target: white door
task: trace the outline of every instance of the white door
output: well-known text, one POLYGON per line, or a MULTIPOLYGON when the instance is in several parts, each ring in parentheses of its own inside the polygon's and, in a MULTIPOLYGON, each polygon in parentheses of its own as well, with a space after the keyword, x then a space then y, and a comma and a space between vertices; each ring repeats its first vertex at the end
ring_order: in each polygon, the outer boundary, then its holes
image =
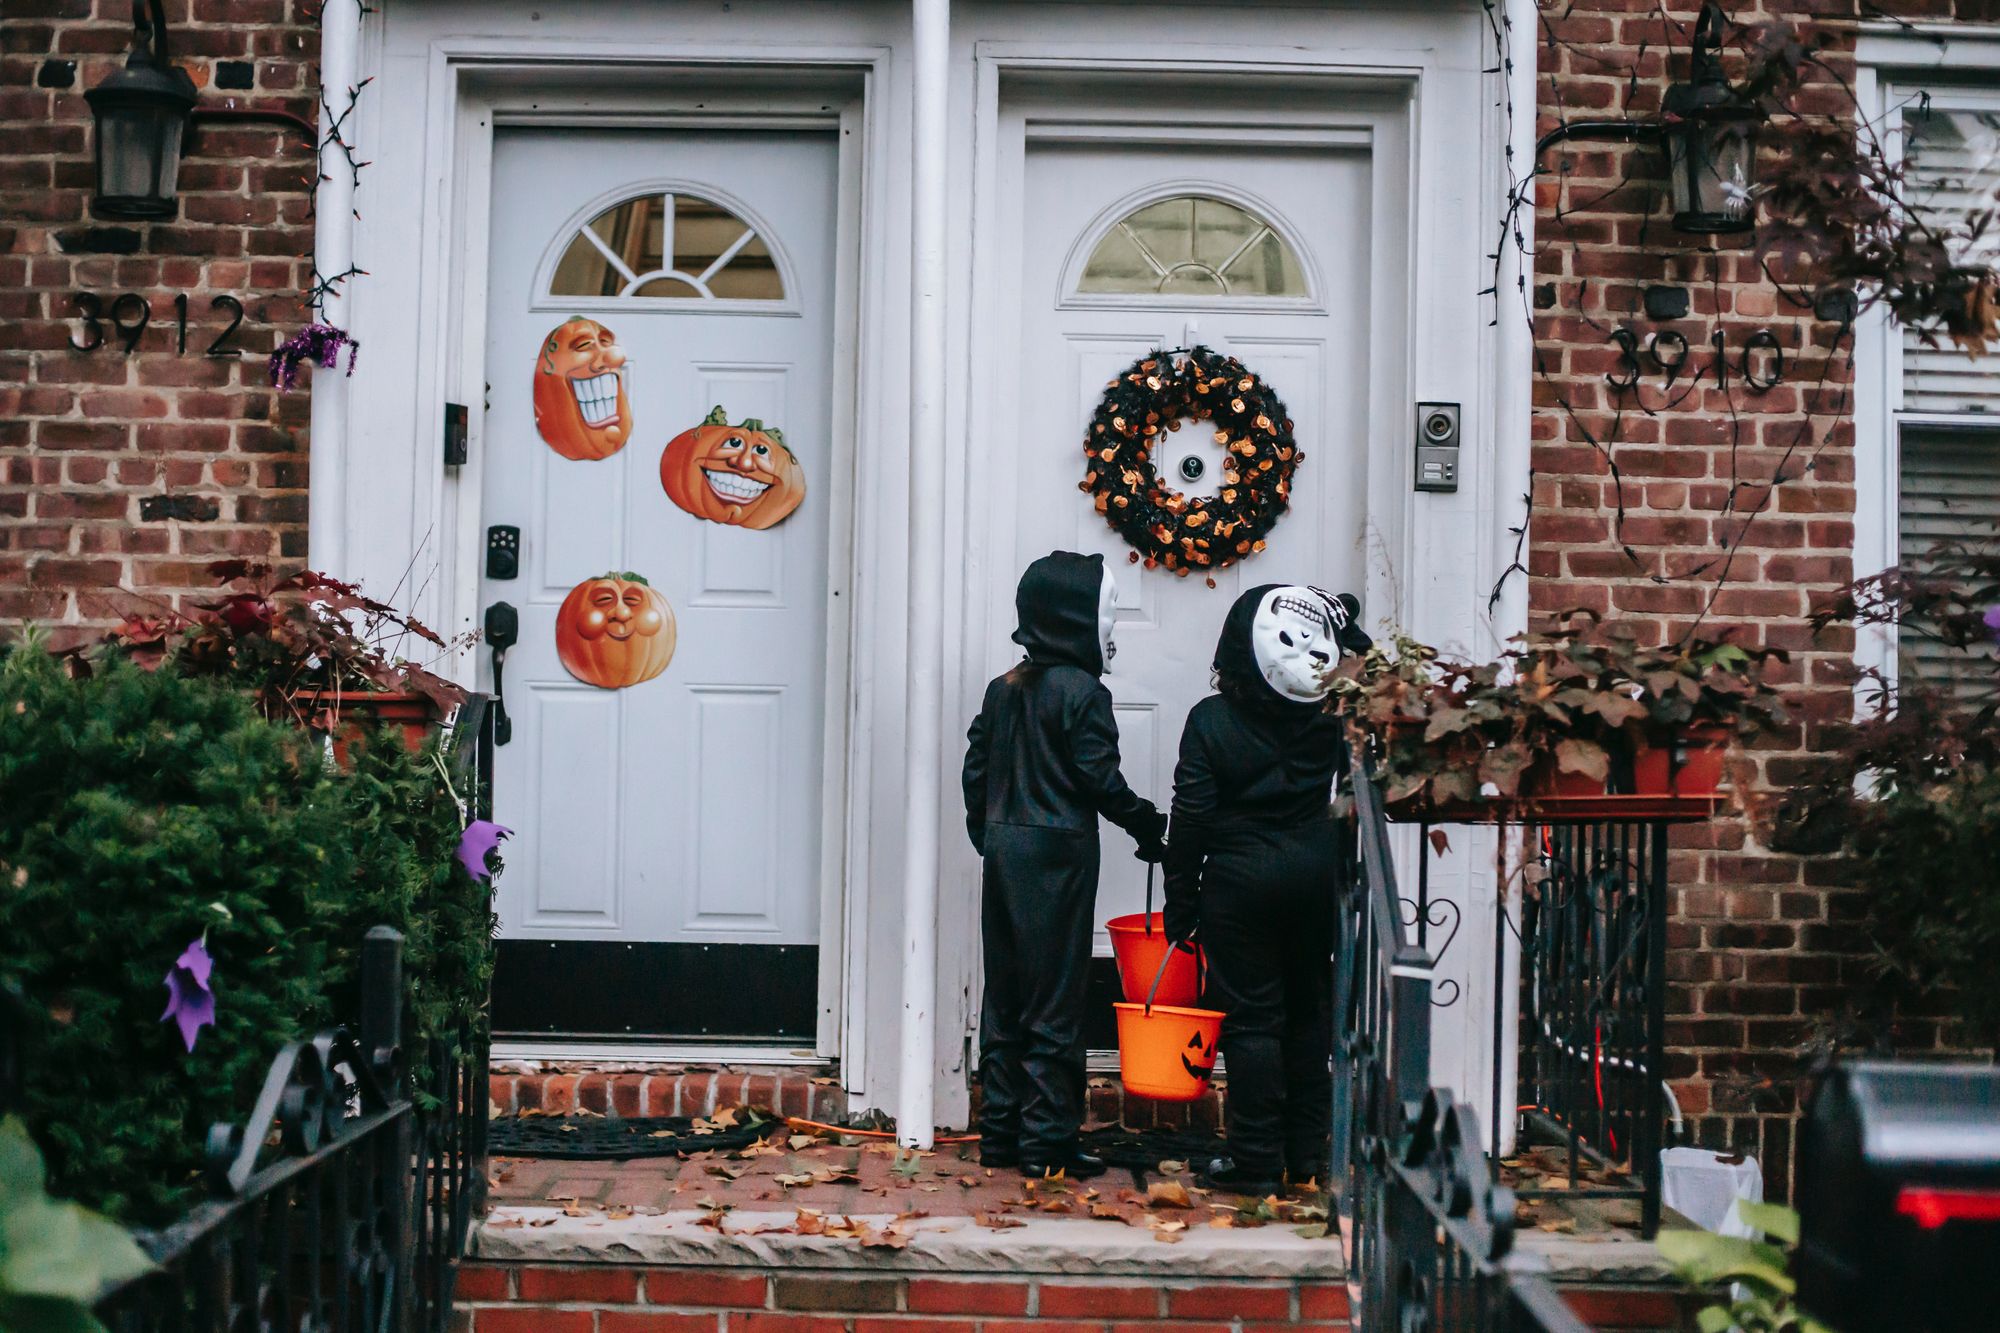
POLYGON ((489 555, 481 605, 504 601, 519 609, 519 643, 505 656, 504 701, 513 734, 496 752, 495 819, 514 830, 500 884, 501 950, 494 1028, 505 1033, 810 1039, 815 1025, 826 646, 837 138, 833 132, 501 128, 495 132, 482 521, 519 528, 518 576, 504 579, 489 555))
MULTIPOLYGON (((1210 663, 1223 616, 1239 591, 1265 582, 1310 584, 1361 592, 1365 557, 1368 359, 1370 164, 1365 148, 1157 145, 1029 138, 1023 165, 1018 536, 1007 578, 1050 548, 1103 552, 1120 585, 1116 661, 1106 681, 1114 696, 1126 776, 1137 790, 1167 808, 1181 729, 1190 708, 1210 691, 1210 663), (1107 382, 1148 351, 1192 343, 1233 355, 1274 387, 1288 408, 1304 458, 1296 471, 1290 505, 1260 553, 1207 579, 1144 568, 1079 490, 1085 427, 1107 382)), ((1183 429, 1155 450, 1161 475, 1189 494, 1215 494, 1222 452, 1208 429, 1183 429)), ((1098 954, 1109 955, 1103 920, 1142 908, 1144 873, 1126 838, 1107 835, 1098 906, 1098 954)))

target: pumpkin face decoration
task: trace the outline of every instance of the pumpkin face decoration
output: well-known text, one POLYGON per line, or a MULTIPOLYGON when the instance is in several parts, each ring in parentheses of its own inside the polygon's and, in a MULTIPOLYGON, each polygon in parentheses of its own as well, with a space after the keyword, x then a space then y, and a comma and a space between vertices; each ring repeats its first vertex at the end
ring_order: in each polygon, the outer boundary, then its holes
POLYGON ((676 643, 675 615, 663 595, 638 574, 613 572, 575 585, 562 604, 556 619, 556 643, 561 662, 573 677, 588 685, 609 689, 625 688, 660 676, 671 661, 676 643))
POLYGON ((802 468, 783 440, 781 431, 752 418, 730 426, 723 408, 717 406, 703 423, 677 436, 667 446, 660 464, 662 486, 677 506, 697 518, 755 530, 769 529, 791 514, 805 499, 806 486, 802 468))
POLYGON ((618 452, 631 437, 633 421, 626 388, 626 357, 611 331, 593 320, 575 315, 550 333, 537 358, 532 395, 537 431, 559 455, 572 460, 600 460, 618 452))

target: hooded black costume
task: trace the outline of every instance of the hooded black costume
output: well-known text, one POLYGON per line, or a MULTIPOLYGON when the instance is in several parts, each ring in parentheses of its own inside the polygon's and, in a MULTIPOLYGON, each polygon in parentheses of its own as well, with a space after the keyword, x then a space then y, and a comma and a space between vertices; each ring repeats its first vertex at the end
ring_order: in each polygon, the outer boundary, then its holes
MULTIPOLYGON (((1336 886, 1348 863, 1345 827, 1330 818, 1334 786, 1348 759, 1340 723, 1317 704, 1286 699, 1262 677, 1253 651, 1251 629, 1261 603, 1274 584, 1243 592, 1226 616, 1213 661, 1219 691, 1191 709, 1181 741, 1172 811, 1172 834, 1165 865, 1166 927, 1169 938, 1184 940, 1198 931, 1209 964, 1208 1003, 1224 1012, 1220 1042, 1228 1073, 1227 1138, 1236 1178, 1272 1182, 1287 1170, 1294 1182, 1324 1177, 1330 1117, 1331 965, 1337 927, 1336 886)), ((1365 642, 1365 636, 1342 628, 1343 647, 1365 642)))
POLYGON ((1110 819, 1137 839, 1142 855, 1157 860, 1167 819, 1151 803, 1132 792, 1122 777, 1111 696, 1104 684, 1097 611, 1105 578, 1102 556, 1055 552, 1030 564, 1017 587, 1018 628, 1013 638, 1027 650, 1026 660, 991 682, 970 731, 963 775, 968 833, 983 857, 982 923, 985 988, 981 1022, 982 1160, 1056 1168, 1075 1158, 1083 1110, 1085 1063, 1081 1030, 1100 857, 1098 818, 1110 819))

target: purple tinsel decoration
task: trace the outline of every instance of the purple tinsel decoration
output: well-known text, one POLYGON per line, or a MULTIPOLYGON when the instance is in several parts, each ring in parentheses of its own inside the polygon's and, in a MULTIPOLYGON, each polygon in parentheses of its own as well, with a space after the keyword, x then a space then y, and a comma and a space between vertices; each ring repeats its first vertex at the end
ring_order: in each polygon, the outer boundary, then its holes
POLYGON ((163 981, 171 997, 160 1021, 174 1021, 188 1053, 194 1050, 199 1029, 215 1024, 216 1001, 210 983, 213 964, 202 937, 192 941, 178 958, 163 981))
POLYGON ((290 391, 295 385, 301 361, 311 360, 324 368, 335 368, 342 346, 347 348, 347 375, 352 376, 359 344, 345 331, 331 325, 315 322, 307 325, 282 344, 270 357, 270 375, 272 384, 283 391, 290 391))

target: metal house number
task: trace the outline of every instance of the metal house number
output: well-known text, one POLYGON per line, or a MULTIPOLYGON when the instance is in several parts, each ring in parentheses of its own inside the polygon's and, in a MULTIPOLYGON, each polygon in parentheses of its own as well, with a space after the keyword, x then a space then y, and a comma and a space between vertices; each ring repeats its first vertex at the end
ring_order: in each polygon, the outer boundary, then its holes
MULTIPOLYGON (((1784 352, 1776 336, 1768 329, 1760 329, 1746 336, 1733 369, 1746 388, 1760 395, 1782 382, 1785 370, 1784 352)), ((1687 337, 1675 330, 1660 330, 1645 337, 1643 355, 1670 388, 1694 355, 1687 337)), ((1605 374, 1607 384, 1618 390, 1636 389, 1645 373, 1640 335, 1628 326, 1615 329, 1607 339, 1620 349, 1618 368, 1605 374)), ((1712 370, 1717 388, 1727 389, 1732 369, 1723 331, 1717 329, 1708 342, 1712 352, 1707 366, 1694 369, 1697 377, 1712 370)))
MULTIPOLYGON (((133 355, 151 319, 151 301, 141 292, 125 292, 112 299, 107 309, 104 297, 87 291, 72 294, 74 332, 69 345, 78 352, 94 352, 107 343, 106 323, 122 342, 125 355, 133 355)), ((238 358, 243 351, 232 343, 245 315, 244 305, 236 296, 224 294, 210 298, 210 309, 228 312, 231 321, 211 340, 201 354, 209 357, 238 358)), ((176 355, 187 355, 190 296, 183 291, 174 297, 176 316, 176 355)))

